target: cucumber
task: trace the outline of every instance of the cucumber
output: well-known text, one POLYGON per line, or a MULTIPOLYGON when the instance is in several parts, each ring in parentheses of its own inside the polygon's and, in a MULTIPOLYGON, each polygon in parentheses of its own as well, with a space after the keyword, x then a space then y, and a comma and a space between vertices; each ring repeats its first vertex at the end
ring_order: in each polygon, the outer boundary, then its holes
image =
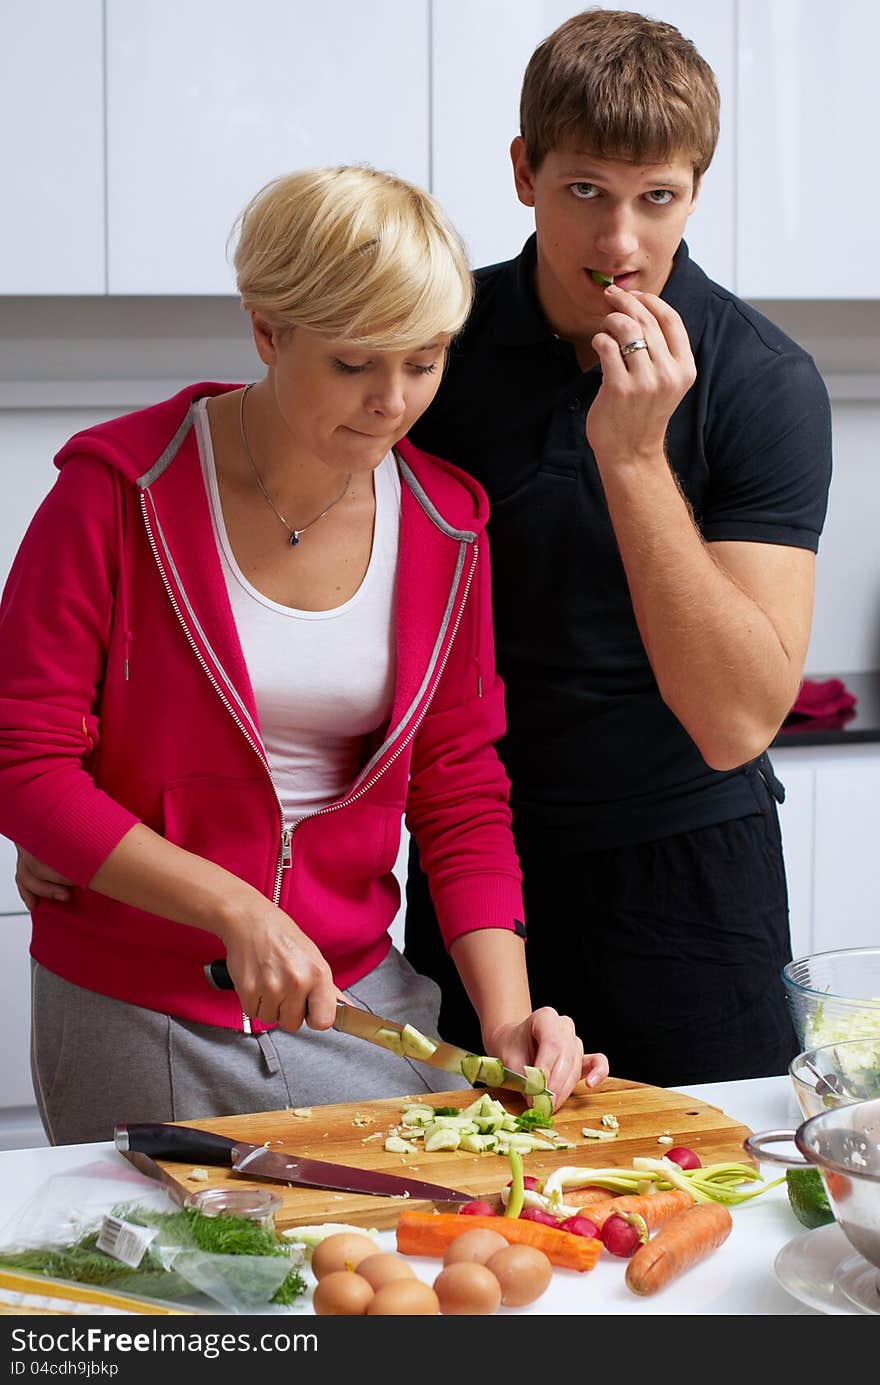
POLYGON ((481 1061, 479 1056, 471 1054, 461 1060, 461 1074, 470 1085, 473 1085, 478 1073, 481 1061))
POLYGON ((459 1131, 446 1127, 438 1127, 427 1131, 424 1146, 426 1152, 434 1152, 440 1150, 454 1150, 459 1148, 461 1141, 461 1136, 459 1131))
POLYGON ((552 1100, 548 1092, 544 1089, 534 1094, 533 1099, 532 1108, 536 1113, 549 1119, 552 1119, 553 1113, 552 1100))
POLYGON ((591 277, 596 284, 602 287, 606 287, 612 285, 614 281, 613 277, 604 274, 596 270, 590 270, 591 277))
POLYGON ((480 1059, 478 1071, 478 1080, 488 1086, 497 1087, 504 1079, 504 1064, 498 1059, 484 1056, 480 1059))
POLYGON ((382 1027, 376 1030, 374 1037, 374 1041, 378 1044, 384 1047, 394 1055, 400 1057, 404 1056, 401 1035, 398 1031, 382 1027))
POLYGON ((436 1050, 437 1044, 422 1034, 413 1026, 406 1024, 399 1035, 403 1056, 417 1060, 424 1061, 431 1057, 436 1050))
POLYGON ((545 1075, 542 1069, 532 1066, 526 1065, 523 1070, 526 1078, 526 1084, 524 1090, 525 1095, 530 1096, 534 1096, 546 1093, 547 1087, 545 1075))

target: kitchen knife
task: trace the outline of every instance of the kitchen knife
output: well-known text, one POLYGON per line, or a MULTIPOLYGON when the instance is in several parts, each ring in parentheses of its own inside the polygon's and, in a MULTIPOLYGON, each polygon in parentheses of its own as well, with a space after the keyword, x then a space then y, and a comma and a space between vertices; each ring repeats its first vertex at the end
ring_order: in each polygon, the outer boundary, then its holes
POLYGON ((458 1203, 472 1201, 473 1193, 377 1171, 356 1168, 299 1156, 196 1129, 169 1124, 135 1123, 116 1125, 114 1133, 115 1148, 125 1155, 132 1151, 157 1159, 225 1166, 238 1173, 275 1182, 381 1196, 411 1198, 458 1203))
MULTIPOLYGON (((405 1026, 339 1001, 333 1028, 375 1044, 399 1056, 408 1058, 465 1078, 471 1085, 510 1089, 531 1097, 545 1092, 544 1075, 540 1069, 532 1067, 521 1073, 507 1068, 498 1059, 482 1057, 463 1048, 451 1045, 439 1039, 423 1036, 409 1026, 405 1026)), ((205 976, 217 989, 234 989, 225 960, 218 959, 204 966, 205 976)), ((553 1092, 547 1095, 553 1100, 553 1092)))

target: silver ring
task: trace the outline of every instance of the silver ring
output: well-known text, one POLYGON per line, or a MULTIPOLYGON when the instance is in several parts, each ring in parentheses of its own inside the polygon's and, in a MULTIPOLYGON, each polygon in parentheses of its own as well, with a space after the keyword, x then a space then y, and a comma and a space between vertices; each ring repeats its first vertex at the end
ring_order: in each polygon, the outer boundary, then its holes
POLYGON ((638 338, 630 341, 619 348, 622 357, 625 357, 634 352, 643 349, 648 349, 648 342, 643 338, 638 338))

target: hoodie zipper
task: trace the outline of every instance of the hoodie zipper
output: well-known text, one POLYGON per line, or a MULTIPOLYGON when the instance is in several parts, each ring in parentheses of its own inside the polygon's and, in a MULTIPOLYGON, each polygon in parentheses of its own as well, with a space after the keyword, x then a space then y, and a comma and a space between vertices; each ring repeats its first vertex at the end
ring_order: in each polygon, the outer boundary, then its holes
MULTIPOLYGON (((371 789, 409 744, 422 724, 449 657, 463 614, 478 558, 479 544, 474 541, 470 567, 454 624, 432 684, 410 729, 392 753, 370 778, 344 799, 302 817, 290 826, 285 826, 283 807, 264 748, 251 734, 227 697, 200 650, 191 633, 170 583, 152 530, 146 502, 146 491, 142 491, 140 497, 141 510, 149 544, 174 613, 195 656, 225 708, 258 758, 268 777, 279 810, 280 840, 271 902, 278 907, 284 870, 292 866, 293 832, 304 822, 314 817, 328 814, 355 802, 371 789)), ((250 1034, 252 1030, 250 1017, 242 1010, 243 1032, 250 1034)))
MULTIPOLYGON (((264 749, 251 734, 225 694, 198 647, 183 616, 167 575, 151 526, 146 503, 146 492, 141 492, 140 502, 147 536, 158 569, 174 612, 189 644, 208 679, 234 722, 258 758, 267 775, 278 805, 280 832, 280 845, 277 857, 272 897, 272 902, 277 908, 280 897, 283 870, 291 865, 290 830, 284 823, 283 807, 264 749)), ((242 1031, 250 1035, 252 1029, 250 1017, 242 1010, 242 1031)))

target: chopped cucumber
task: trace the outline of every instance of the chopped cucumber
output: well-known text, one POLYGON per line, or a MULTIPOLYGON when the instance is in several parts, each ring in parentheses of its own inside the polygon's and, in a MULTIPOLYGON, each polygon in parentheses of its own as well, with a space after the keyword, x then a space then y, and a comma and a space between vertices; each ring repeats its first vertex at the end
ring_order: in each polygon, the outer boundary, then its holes
POLYGON ((403 1055, 418 1061, 424 1061, 431 1057, 437 1048, 436 1043, 422 1034, 413 1026, 405 1023, 400 1035, 400 1039, 403 1055))
POLYGON ((398 1031, 389 1028, 381 1027, 375 1031, 374 1037, 374 1041, 385 1048, 396 1056, 400 1057, 404 1056, 402 1044, 401 1035, 398 1031))
POLYGON ((386 1138, 384 1144, 384 1148, 387 1152, 398 1153, 418 1153, 418 1147, 409 1141, 398 1136, 392 1136, 386 1138))
POLYGON ((488 1057, 481 1057, 478 1070, 478 1080, 491 1087, 497 1087, 504 1079, 504 1065, 499 1059, 488 1057))
MULTIPOLYGON (((402 1113, 402 1123, 406 1125, 425 1125, 431 1123, 438 1113, 436 1109, 426 1104, 415 1104, 405 1108, 402 1113)), ((445 1111, 453 1108, 441 1108, 445 1111)))
POLYGON ((459 1148, 461 1141, 461 1133, 457 1130, 448 1127, 438 1126, 426 1132, 424 1147, 427 1153, 442 1150, 454 1150, 459 1148))
POLYGON ((478 1073, 481 1061, 479 1055, 469 1055, 461 1060, 461 1074, 469 1084, 473 1085, 478 1073))
POLYGON ((532 1066, 525 1066, 523 1070, 526 1078, 526 1084, 524 1089, 525 1095, 530 1096, 541 1095, 547 1092, 547 1087, 545 1075, 542 1069, 532 1066))

